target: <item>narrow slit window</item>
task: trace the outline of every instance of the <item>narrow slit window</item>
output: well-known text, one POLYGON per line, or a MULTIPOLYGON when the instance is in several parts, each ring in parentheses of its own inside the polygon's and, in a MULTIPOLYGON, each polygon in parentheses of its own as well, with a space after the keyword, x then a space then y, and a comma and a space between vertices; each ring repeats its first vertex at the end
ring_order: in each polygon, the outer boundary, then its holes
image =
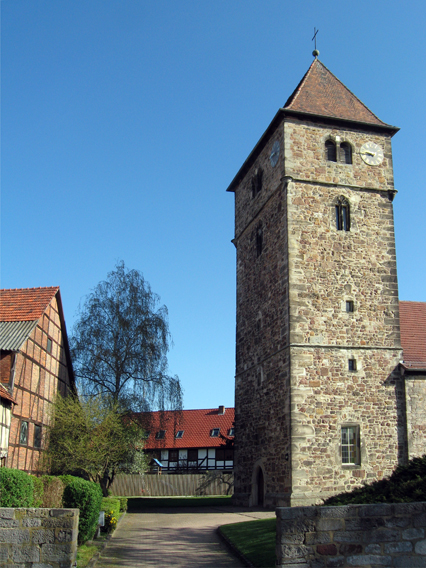
POLYGON ((355 371, 357 370, 356 361, 355 359, 349 359, 348 362, 348 370, 351 371, 355 371))
POLYGON ((337 162, 336 144, 332 141, 331 140, 327 140, 325 144, 326 160, 329 161, 333 162, 337 162))
POLYGON ((354 312, 354 302, 352 300, 348 300, 347 302, 346 300, 346 312, 350 313, 354 312))
POLYGON ((347 465, 360 465, 360 441, 359 426, 351 426, 349 427, 341 427, 341 450, 342 464, 347 465))
POLYGON ((335 206, 336 223, 336 227, 338 231, 350 231, 350 210, 349 203, 344 197, 340 197, 337 202, 335 206))
POLYGON ((48 353, 52 353, 52 340, 51 338, 47 338, 47 345, 46 349, 48 353))
POLYGON ((262 254, 263 246, 263 230, 262 226, 257 227, 256 236, 256 249, 257 257, 258 257, 262 254))

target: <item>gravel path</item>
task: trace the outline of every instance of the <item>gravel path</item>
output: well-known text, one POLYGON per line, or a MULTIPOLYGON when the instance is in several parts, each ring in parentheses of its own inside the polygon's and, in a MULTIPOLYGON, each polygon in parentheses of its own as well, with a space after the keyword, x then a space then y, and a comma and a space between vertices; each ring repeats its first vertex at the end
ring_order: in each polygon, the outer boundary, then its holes
POLYGON ((127 513, 120 523, 107 547, 103 551, 100 558, 96 564, 96 568, 137 568, 157 566, 167 567, 172 566, 191 568, 235 568, 244 566, 239 559, 232 554, 217 534, 216 529, 220 525, 276 516, 273 511, 250 511, 231 507, 194 508, 155 509, 138 513, 127 513))

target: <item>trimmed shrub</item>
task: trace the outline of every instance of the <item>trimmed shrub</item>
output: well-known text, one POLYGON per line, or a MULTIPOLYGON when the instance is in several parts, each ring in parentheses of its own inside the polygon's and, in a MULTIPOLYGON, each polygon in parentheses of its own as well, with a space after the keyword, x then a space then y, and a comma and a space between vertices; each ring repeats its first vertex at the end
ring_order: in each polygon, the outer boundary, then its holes
POLYGON ((108 511, 112 511, 115 516, 118 517, 120 510, 120 502, 118 498, 116 497, 104 497, 102 500, 101 507, 101 511, 108 512, 108 511))
POLYGON ((377 481, 370 484, 347 493, 342 493, 329 498, 322 505, 335 506, 350 504, 360 504, 418 502, 426 501, 426 454, 420 458, 414 458, 409 462, 407 466, 398 466, 389 478, 377 481))
POLYGON ((102 530, 109 533, 113 531, 116 527, 119 516, 120 508, 120 502, 118 497, 107 497, 102 499, 101 510, 105 512, 105 525, 102 530))
POLYGON ((33 507, 34 491, 34 482, 33 477, 23 471, 6 468, 0 468, 0 507, 33 507))
POLYGON ((68 485, 74 480, 76 479, 80 479, 81 478, 72 475, 66 474, 65 475, 61 475, 57 476, 63 483, 64 484, 64 488, 68 485))
POLYGON ((46 508, 62 508, 62 499, 65 486, 62 480, 55 476, 43 475, 40 479, 43 485, 44 491, 43 495, 43 499, 41 507, 46 508))
POLYGON ((32 506, 36 508, 42 507, 43 505, 44 489, 44 485, 42 479, 38 477, 32 475, 31 477, 32 477, 34 483, 34 487, 33 502, 32 506))
POLYGON ((80 510, 78 539, 80 544, 85 542, 94 536, 98 522, 102 499, 102 494, 100 486, 98 484, 78 478, 74 478, 65 488, 63 495, 63 504, 65 508, 77 508, 80 510))
POLYGON ((124 512, 127 511, 128 503, 128 498, 124 497, 119 497, 120 505, 120 512, 124 512))

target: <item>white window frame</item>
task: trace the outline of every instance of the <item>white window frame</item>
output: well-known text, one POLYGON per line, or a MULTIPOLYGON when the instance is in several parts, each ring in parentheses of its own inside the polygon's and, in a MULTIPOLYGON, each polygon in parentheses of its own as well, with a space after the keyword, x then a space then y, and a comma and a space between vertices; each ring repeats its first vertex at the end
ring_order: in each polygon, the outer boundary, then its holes
POLYGON ((341 455, 342 465, 360 465, 361 461, 360 457, 360 428, 356 425, 346 425, 341 427, 341 455))

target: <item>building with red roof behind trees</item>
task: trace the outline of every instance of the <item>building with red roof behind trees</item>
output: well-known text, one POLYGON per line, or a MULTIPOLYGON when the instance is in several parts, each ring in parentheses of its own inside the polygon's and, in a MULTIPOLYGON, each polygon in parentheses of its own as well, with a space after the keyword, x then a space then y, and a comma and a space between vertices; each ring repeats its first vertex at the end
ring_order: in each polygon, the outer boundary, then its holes
POLYGON ((234 412, 234 408, 225 408, 225 405, 214 409, 203 409, 146 413, 139 415, 146 429, 145 451, 153 458, 157 459, 162 465, 163 471, 174 472, 209 470, 224 470, 233 468, 234 412))

